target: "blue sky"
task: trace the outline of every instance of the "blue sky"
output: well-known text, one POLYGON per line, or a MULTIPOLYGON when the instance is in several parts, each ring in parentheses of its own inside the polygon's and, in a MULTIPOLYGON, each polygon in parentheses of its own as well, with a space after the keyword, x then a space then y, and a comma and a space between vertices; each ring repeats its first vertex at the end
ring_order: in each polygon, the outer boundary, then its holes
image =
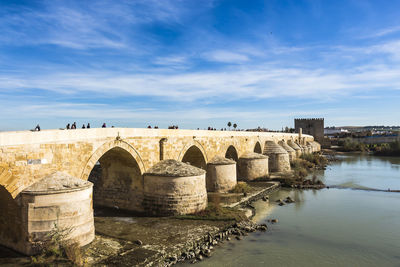
POLYGON ((325 125, 400 125, 400 1, 332 0, 316 1, 252 0, 234 1, 201 0, 81 1, 0 1, 0 130, 17 130, 33 128, 39 122, 43 129, 64 127, 68 122, 77 121, 78 126, 89 121, 94 126, 100 126, 103 121, 111 125, 126 127, 166 126, 176 124, 183 128, 226 127, 226 121, 236 122, 240 128, 265 127, 272 129, 280 129, 285 126, 293 126, 294 117, 325 117, 325 125))

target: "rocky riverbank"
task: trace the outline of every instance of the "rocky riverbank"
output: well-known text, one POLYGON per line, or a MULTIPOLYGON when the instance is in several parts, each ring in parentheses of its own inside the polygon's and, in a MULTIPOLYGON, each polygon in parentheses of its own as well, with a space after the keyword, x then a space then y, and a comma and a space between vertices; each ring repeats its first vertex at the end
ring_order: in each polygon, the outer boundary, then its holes
POLYGON ((252 193, 243 197, 239 202, 227 205, 220 204, 217 208, 214 203, 210 203, 209 208, 202 213, 184 216, 155 218, 149 217, 139 217, 122 219, 118 217, 96 216, 95 220, 96 232, 96 240, 99 239, 98 244, 89 246, 85 252, 88 264, 92 265, 123 266, 132 266, 132 264, 139 266, 170 266, 182 262, 194 263, 212 255, 213 249, 220 244, 235 239, 240 240, 250 233, 257 231, 267 231, 267 225, 263 224, 259 225, 249 220, 255 213, 255 209, 251 206, 251 202, 264 198, 268 198, 268 194, 280 187, 278 182, 258 182, 251 183, 252 193), (115 255, 98 256, 105 253, 99 253, 98 248, 103 248, 116 241, 119 248, 114 247, 115 255), (107 242, 101 242, 100 238, 106 238, 107 242))
MULTIPOLYGON (((95 209, 95 218, 96 238, 92 243, 80 250, 75 251, 74 258, 70 260, 76 265, 95 266, 169 266, 183 262, 195 263, 211 256, 215 248, 221 244, 233 240, 240 240, 249 233, 267 230, 267 224, 256 224, 250 220, 256 213, 253 202, 261 199, 268 202, 270 193, 280 188, 280 182, 263 182, 259 181, 247 184, 252 188, 251 193, 243 194, 240 201, 232 204, 215 203, 211 202, 208 209, 202 213, 187 216, 165 217, 132 217, 132 214, 126 214, 118 210, 100 209, 95 209)), ((34 258, 37 264, 70 266, 74 265, 64 257, 34 258)), ((29 266, 34 262, 26 257, 17 257, 4 260, 14 266, 29 266)), ((287 198, 281 202, 287 204, 292 203, 293 199, 287 198)))
POLYGON ((211 256, 214 248, 222 243, 232 240, 240 240, 250 233, 257 231, 266 231, 268 227, 264 224, 260 225, 254 223, 249 219, 256 214, 252 202, 262 198, 267 199, 269 193, 279 188, 279 182, 256 182, 248 184, 252 189, 250 193, 242 195, 241 200, 235 203, 226 205, 211 202, 208 209, 202 213, 192 215, 171 217, 149 217, 137 216, 117 210, 103 209, 95 209, 95 221, 96 237, 92 243, 81 249, 77 248, 67 255, 62 251, 56 255, 49 252, 31 258, 20 255, 7 253, 0 258, 0 262, 15 266, 30 266, 34 264, 38 266, 119 266, 169 266, 181 262, 195 262, 211 256))

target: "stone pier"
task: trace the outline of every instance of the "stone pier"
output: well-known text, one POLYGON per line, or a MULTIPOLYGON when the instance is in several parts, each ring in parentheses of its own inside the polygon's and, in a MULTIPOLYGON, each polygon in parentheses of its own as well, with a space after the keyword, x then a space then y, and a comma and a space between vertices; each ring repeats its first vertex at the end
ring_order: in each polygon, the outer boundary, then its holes
MULTIPOLYGON (((209 162, 216 157, 229 158, 237 163, 250 152, 259 153, 269 151, 268 144, 275 144, 283 150, 284 157, 278 153, 272 155, 268 154, 270 171, 287 171, 288 153, 277 144, 279 141, 303 144, 311 143, 314 151, 319 149, 312 136, 284 133, 227 131, 185 130, 110 128, 103 129, 47 130, 37 132, 26 131, 18 132, 0 132, 0 244, 28 254, 34 251, 26 248, 25 238, 29 233, 27 216, 31 216, 28 208, 37 205, 25 203, 37 203, 33 193, 28 193, 31 186, 54 174, 59 173, 85 181, 93 182, 93 198, 89 192, 92 188, 63 191, 65 201, 55 205, 61 210, 77 202, 80 196, 85 195, 85 204, 90 200, 90 205, 113 207, 138 212, 161 211, 152 205, 158 201, 154 197, 173 199, 170 208, 174 213, 181 214, 197 210, 184 203, 187 195, 192 194, 186 191, 195 180, 199 187, 193 187, 189 192, 196 192, 191 197, 196 198, 198 209, 204 208, 204 199, 199 200, 203 196, 206 189, 205 175, 170 177, 153 176, 150 169, 162 160, 173 160, 186 163, 205 171, 209 162), (150 181, 160 185, 151 188, 150 181), (174 198, 174 193, 179 191, 181 195, 174 198), (154 192, 152 200, 150 191, 154 192)), ((70 218, 63 226, 76 227, 75 221, 83 225, 87 222, 82 218, 89 218, 91 210, 87 205, 78 211, 83 217, 70 218)), ((89 219, 88 224, 75 234, 80 244, 86 244, 92 237, 89 219)), ((41 221, 40 217, 29 217, 39 220, 35 225, 45 231, 49 231, 53 228, 41 221)), ((47 200, 56 199, 56 194, 52 195, 52 189, 48 188, 47 200)), ((47 224, 62 222, 53 216, 47 224)), ((232 180, 229 186, 234 185, 232 180)), ((262 171, 265 177, 266 171, 262 171)), ((259 170, 263 169, 257 165, 259 170)), ((44 198, 45 194, 39 198, 44 198)))

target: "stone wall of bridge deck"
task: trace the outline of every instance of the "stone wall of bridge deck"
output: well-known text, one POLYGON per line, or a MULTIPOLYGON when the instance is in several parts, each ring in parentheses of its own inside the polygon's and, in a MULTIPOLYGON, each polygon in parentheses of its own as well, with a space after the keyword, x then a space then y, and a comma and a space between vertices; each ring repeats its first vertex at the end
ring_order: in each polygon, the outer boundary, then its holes
MULTIPOLYGON (((107 128, 105 129, 50 130, 35 132, 26 131, 22 132, 0 132, 0 183, 14 198, 25 188, 44 177, 57 171, 62 171, 82 179, 87 179, 92 168, 104 153, 115 147, 120 147, 129 152, 139 165, 142 174, 160 160, 160 139, 167 138, 163 143, 163 159, 173 159, 182 160, 185 153, 191 146, 197 146, 202 153, 206 162, 210 161, 214 156, 224 156, 229 146, 233 146, 236 150, 238 157, 248 151, 253 151, 258 141, 263 151, 266 140, 280 141, 298 140, 298 134, 258 132, 224 131, 190 130, 144 129, 116 128, 107 128)), ((313 140, 312 136, 302 135, 307 140, 313 140)))

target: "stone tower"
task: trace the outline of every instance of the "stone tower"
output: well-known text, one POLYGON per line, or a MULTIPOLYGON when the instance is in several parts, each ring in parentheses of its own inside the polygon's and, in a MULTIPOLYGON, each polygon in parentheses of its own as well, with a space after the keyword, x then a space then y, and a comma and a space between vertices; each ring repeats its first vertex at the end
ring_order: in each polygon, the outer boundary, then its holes
POLYGON ((320 142, 318 143, 323 143, 324 137, 324 118, 312 118, 308 119, 295 119, 295 131, 298 132, 301 127, 302 129, 303 134, 308 134, 314 136, 315 141, 320 142))

